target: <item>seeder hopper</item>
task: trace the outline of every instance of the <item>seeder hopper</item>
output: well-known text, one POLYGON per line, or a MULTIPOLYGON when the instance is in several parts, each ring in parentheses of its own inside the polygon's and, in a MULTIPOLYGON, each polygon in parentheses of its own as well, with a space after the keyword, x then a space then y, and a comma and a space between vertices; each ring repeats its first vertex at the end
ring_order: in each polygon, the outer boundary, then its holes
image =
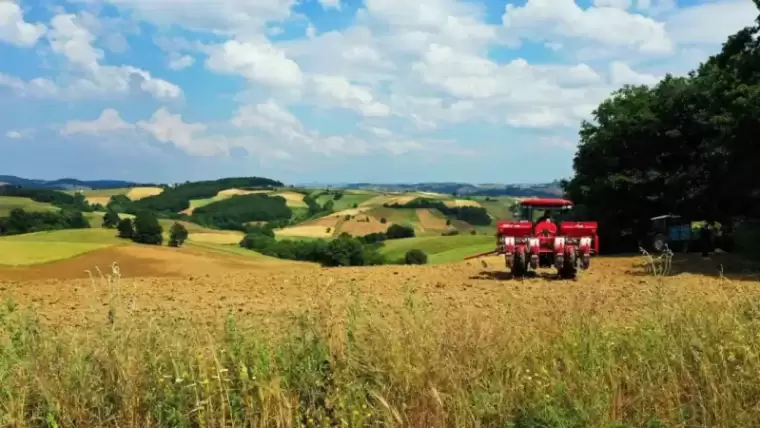
POLYGON ((466 260, 489 255, 504 255, 507 267, 515 277, 520 277, 532 270, 536 270, 540 267, 555 267, 560 278, 574 278, 579 270, 589 269, 591 255, 599 252, 598 223, 589 221, 566 221, 574 205, 570 200, 549 198, 527 198, 519 201, 518 221, 497 221, 496 250, 467 257, 466 260))

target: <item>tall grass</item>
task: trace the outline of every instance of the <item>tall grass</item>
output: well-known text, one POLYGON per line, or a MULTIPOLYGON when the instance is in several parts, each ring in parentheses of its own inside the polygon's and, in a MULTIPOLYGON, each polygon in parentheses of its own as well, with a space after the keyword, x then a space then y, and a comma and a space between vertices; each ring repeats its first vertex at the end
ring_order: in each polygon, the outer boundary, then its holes
POLYGON ((375 302, 358 295, 345 312, 335 313, 328 304, 316 304, 297 315, 290 329, 273 334, 263 329, 243 329, 232 315, 218 329, 188 320, 172 319, 167 323, 133 317, 129 302, 121 300, 118 270, 104 281, 109 290, 100 325, 76 332, 41 326, 33 314, 6 301, 0 310, 0 426, 29 427, 211 427, 234 426, 277 427, 325 426, 496 427, 600 427, 755 426, 760 418, 760 347, 760 303, 748 297, 727 297, 719 302, 690 304, 657 300, 632 325, 622 326, 580 318, 557 319, 555 327, 537 331, 510 321, 511 317, 483 319, 454 313, 442 317, 424 300, 410 292, 401 311, 381 318, 375 302))

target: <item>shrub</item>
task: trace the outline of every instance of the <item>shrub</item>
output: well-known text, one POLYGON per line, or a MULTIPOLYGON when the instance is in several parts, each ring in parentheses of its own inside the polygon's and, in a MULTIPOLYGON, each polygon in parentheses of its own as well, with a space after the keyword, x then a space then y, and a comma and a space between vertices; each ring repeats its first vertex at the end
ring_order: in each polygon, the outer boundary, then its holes
POLYGON ((174 247, 181 247, 188 236, 188 231, 185 226, 178 222, 175 222, 171 228, 170 233, 169 246, 174 247))
POLYGON ((413 249, 406 252, 404 260, 405 264, 412 265, 420 265, 427 264, 428 258, 427 254, 421 250, 417 249, 413 249))
POLYGON ((107 228, 115 228, 118 224, 120 220, 119 214, 112 210, 108 210, 105 214, 103 218, 102 227, 107 228))
POLYGON ((117 225, 118 236, 119 238, 130 239, 134 236, 134 229, 132 221, 130 218, 123 218, 125 219, 120 219, 117 225))
POLYGON ((385 224, 387 223, 387 219, 384 217, 383 216, 380 220, 380 223, 385 224))
POLYGON ((132 238, 133 241, 139 243, 153 245, 161 245, 163 242, 163 229, 154 214, 149 211, 140 211, 136 216, 134 223, 134 234, 132 238))
POLYGON ((386 234, 388 237, 388 239, 399 239, 411 237, 415 237, 415 232, 413 228, 408 226, 393 224, 387 229, 386 234))

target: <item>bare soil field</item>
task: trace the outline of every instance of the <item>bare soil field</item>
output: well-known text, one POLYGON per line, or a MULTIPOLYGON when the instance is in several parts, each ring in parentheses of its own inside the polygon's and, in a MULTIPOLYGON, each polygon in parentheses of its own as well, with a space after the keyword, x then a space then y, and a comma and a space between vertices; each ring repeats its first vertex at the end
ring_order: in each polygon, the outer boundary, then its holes
MULTIPOLYGON (((29 267, 0 269, 0 296, 11 297, 21 304, 34 306, 45 321, 79 324, 87 310, 107 300, 108 294, 95 268, 108 273, 112 263, 117 263, 122 277, 120 288, 139 316, 182 314, 198 320, 228 311, 261 317, 269 323, 292 310, 308 307, 318 301, 325 302, 339 310, 357 295, 373 300, 392 311, 402 306, 410 293, 422 297, 432 305, 433 311, 482 318, 508 315, 515 317, 515 322, 548 325, 580 313, 615 321, 625 320, 656 299, 683 301, 696 298, 703 300, 734 293, 760 293, 757 271, 719 277, 720 266, 740 267, 726 257, 716 256, 707 263, 696 257, 685 258, 674 264, 675 275, 660 280, 646 273, 642 257, 598 257, 593 260, 591 270, 581 273, 576 280, 557 280, 549 269, 532 278, 512 279, 506 272, 501 259, 496 257, 435 266, 390 266, 343 268, 322 268, 313 264, 207 251, 201 248, 158 248, 134 245, 107 248, 62 261, 29 267), (97 278, 92 282, 87 271, 97 278)), ((102 317, 104 312, 95 310, 96 316, 102 317)))

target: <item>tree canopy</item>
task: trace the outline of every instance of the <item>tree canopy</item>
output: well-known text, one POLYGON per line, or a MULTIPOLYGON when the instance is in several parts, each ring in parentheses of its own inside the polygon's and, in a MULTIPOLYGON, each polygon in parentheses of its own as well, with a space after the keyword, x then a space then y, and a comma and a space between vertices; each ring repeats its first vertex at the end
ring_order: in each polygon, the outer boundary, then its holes
POLYGON ((615 92, 593 112, 593 122, 584 121, 581 126, 579 147, 573 162, 575 177, 563 183, 566 195, 600 222, 600 235, 610 238, 627 228, 640 233, 654 215, 674 213, 700 219, 711 219, 722 222, 737 216, 760 217, 760 175, 756 172, 760 161, 760 147, 755 140, 760 124, 760 24, 745 28, 728 38, 721 50, 684 77, 667 76, 655 86, 626 86, 615 92))

